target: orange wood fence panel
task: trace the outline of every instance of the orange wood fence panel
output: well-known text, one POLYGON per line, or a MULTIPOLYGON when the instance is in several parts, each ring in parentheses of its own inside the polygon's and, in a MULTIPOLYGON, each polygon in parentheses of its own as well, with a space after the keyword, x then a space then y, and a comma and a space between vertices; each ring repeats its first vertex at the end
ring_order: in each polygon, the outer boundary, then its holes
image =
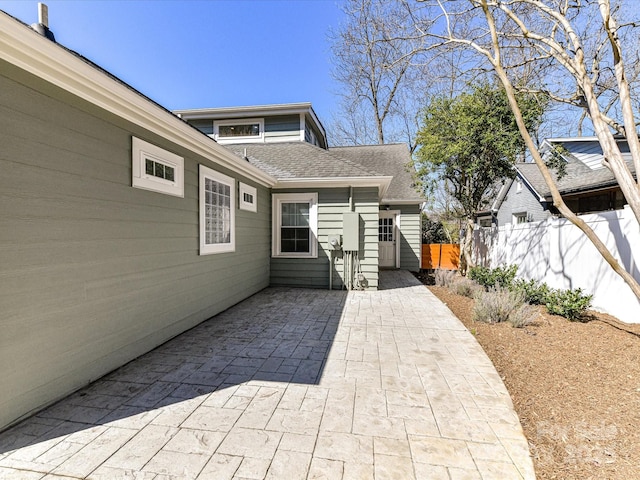
POLYGON ((459 266, 460 249, 459 244, 422 244, 422 269, 440 269, 457 270, 459 266))

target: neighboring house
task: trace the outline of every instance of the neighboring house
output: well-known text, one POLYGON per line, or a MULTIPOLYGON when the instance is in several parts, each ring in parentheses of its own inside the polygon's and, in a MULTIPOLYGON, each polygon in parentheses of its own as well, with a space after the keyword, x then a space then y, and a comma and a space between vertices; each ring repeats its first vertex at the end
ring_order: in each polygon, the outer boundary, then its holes
POLYGON ((411 191, 407 148, 399 145, 327 149, 326 135, 309 104, 228 110, 214 121, 208 134, 218 136, 217 142, 91 62, 0 11, 0 191, 2 198, 0 241, 0 380, 0 429, 62 397, 270 285, 377 288, 379 267, 420 268, 419 197, 411 191), (227 143, 239 136, 243 144, 227 143))
MULTIPOLYGON (((559 180, 557 173, 552 170, 552 174, 557 183, 559 191, 568 207, 577 214, 583 214, 622 209, 627 203, 611 171, 602 164, 603 153, 596 137, 576 137, 574 138, 554 138, 546 140, 541 150, 548 153, 551 147, 560 147, 561 155, 566 163, 566 174, 559 180)), ((536 164, 532 163, 518 163, 516 167, 516 179, 507 182, 498 194, 490 210, 477 214, 477 225, 484 227, 540 221, 559 213, 553 205, 551 194, 536 164)), ((622 138, 617 138, 618 143, 632 170, 633 166, 627 142, 622 138)))

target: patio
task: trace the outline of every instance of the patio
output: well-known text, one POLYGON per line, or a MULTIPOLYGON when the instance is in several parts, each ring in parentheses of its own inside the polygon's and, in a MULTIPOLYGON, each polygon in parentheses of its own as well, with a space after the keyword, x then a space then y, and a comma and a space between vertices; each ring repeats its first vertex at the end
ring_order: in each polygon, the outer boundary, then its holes
POLYGON ((0 478, 33 479, 244 479, 535 479, 527 444, 503 382, 476 341, 452 313, 407 271, 381 271, 381 290, 372 292, 269 288, 178 337, 0 434, 0 478))

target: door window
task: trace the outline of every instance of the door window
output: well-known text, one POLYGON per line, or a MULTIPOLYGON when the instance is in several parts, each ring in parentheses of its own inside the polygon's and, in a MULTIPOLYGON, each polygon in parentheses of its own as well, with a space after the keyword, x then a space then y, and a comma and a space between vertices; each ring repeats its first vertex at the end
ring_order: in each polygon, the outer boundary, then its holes
POLYGON ((379 218, 379 242, 394 242, 394 228, 393 216, 388 218, 379 218))

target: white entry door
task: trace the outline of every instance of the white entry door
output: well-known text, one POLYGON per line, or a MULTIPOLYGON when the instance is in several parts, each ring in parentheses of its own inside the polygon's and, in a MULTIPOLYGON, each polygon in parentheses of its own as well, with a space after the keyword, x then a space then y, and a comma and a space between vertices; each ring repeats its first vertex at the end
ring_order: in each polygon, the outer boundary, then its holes
POLYGON ((384 211, 380 211, 379 216, 379 267, 384 268, 396 268, 396 236, 397 238, 396 212, 384 211))

